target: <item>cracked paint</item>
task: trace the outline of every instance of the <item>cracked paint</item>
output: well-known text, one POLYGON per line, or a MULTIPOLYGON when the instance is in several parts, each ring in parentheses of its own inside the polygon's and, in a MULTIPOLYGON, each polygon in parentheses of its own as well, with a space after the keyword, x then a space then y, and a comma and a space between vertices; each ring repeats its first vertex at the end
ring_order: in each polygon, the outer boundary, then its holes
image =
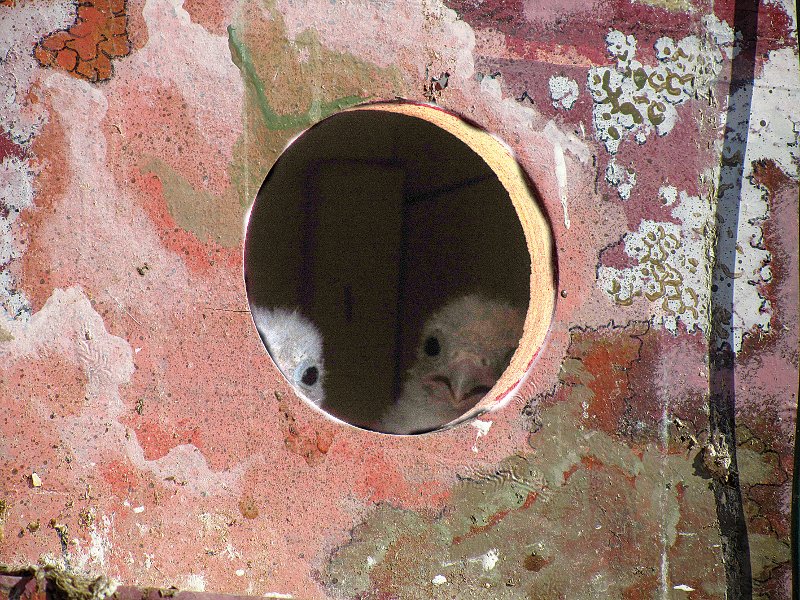
POLYGON ((125 0, 90 0, 78 4, 75 22, 68 29, 56 31, 41 39, 34 50, 34 55, 42 66, 58 68, 78 77, 93 81, 105 81, 111 78, 113 74, 112 60, 126 57, 130 51, 127 27, 126 5, 125 0))

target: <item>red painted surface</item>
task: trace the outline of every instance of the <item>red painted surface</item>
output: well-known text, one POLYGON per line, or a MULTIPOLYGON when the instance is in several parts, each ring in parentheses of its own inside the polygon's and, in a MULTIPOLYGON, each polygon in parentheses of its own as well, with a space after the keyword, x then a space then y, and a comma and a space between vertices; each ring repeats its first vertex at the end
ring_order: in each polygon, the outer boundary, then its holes
MULTIPOLYGON (((614 2, 606 3, 457 2, 384 5, 276 2, 268 7, 249 3, 154 0, 103 5, 63 1, 1 3, 3 40, 10 48, 0 78, 0 218, 0 404, 0 563, 19 567, 45 559, 78 572, 117 578, 120 598, 157 597, 147 586, 252 595, 275 593, 301 598, 506 598, 592 595, 640 599, 691 587, 690 598, 723 597, 726 579, 709 459, 715 443, 709 431, 710 353, 721 312, 683 313, 670 322, 673 298, 647 287, 641 268, 669 271, 665 287, 710 297, 714 217, 725 136, 727 95, 734 51, 724 37, 734 23, 734 4, 614 2), (524 387, 501 409, 481 417, 487 434, 470 424, 420 437, 388 437, 338 424, 299 400, 268 358, 246 309, 241 255, 244 214, 282 146, 306 125, 281 130, 280 116, 293 115, 308 125, 320 118, 317 107, 343 98, 428 100, 442 72, 450 75, 435 100, 505 140, 530 176, 553 229, 560 293, 551 329, 524 387), (675 125, 666 132, 629 130, 613 153, 592 119, 600 104, 587 85, 596 69, 613 68, 622 90, 634 80, 609 52, 609 31, 636 38, 635 60, 648 69, 679 67, 657 57, 656 40, 694 37, 717 74, 675 107, 675 125), (678 249, 649 262, 633 248, 651 221, 677 233, 678 249), (636 174, 627 201, 605 173, 614 163, 636 174), (644 293, 616 300, 602 276, 627 284, 642 281, 644 293), (578 91, 569 109, 551 91, 552 82, 578 91), (240 43, 252 63, 236 65, 230 49, 240 43), (701 259, 699 277, 691 271, 689 259, 701 259)), ((773 2, 759 6, 754 96, 750 107, 741 204, 734 322, 743 336, 735 358, 736 452, 755 591, 767 598, 789 596, 789 497, 797 404, 798 236, 797 108, 785 99, 798 95, 797 37, 790 3, 773 2)), ((0 589, 34 599, 43 595, 30 580, 0 576, 0 589)))

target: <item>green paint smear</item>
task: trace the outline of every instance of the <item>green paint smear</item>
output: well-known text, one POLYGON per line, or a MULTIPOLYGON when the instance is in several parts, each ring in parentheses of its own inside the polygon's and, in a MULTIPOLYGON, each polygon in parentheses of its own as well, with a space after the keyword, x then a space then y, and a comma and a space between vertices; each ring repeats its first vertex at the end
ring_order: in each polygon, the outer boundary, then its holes
POLYGON ((358 96, 348 96, 327 102, 322 102, 317 99, 313 99, 308 111, 304 114, 284 115, 279 115, 271 108, 264 89, 263 81, 259 77, 247 46, 242 42, 233 26, 228 26, 229 46, 233 62, 240 70, 246 83, 255 94, 257 105, 264 123, 269 130, 274 131, 294 130, 306 127, 334 113, 369 99, 358 96))
POLYGON ((204 242, 213 242, 225 247, 234 247, 241 241, 242 207, 226 194, 221 198, 208 192, 195 190, 187 180, 160 158, 152 158, 144 165, 143 172, 155 174, 161 181, 163 195, 169 212, 179 227, 192 233, 204 242))
POLYGON ((671 12, 687 12, 691 10, 691 3, 687 0, 636 0, 640 3, 665 9, 671 12))
POLYGON ((245 88, 245 108, 242 116, 244 131, 234 147, 234 157, 228 169, 235 195, 241 207, 246 208, 252 203, 270 168, 294 135, 331 114, 358 104, 373 97, 361 90, 375 90, 377 95, 391 97, 404 93, 403 79, 397 67, 382 69, 349 55, 329 51, 319 41, 314 30, 306 30, 292 42, 287 40, 281 14, 266 3, 271 18, 265 19, 260 5, 248 10, 249 3, 242 6, 241 24, 228 27, 229 47, 233 63, 239 68, 245 88), (271 86, 264 74, 274 72, 279 81, 271 86), (308 52, 304 62, 302 51, 308 52))
POLYGON ((8 331, 0 325, 0 342, 9 342, 14 340, 14 337, 12 333, 8 331))

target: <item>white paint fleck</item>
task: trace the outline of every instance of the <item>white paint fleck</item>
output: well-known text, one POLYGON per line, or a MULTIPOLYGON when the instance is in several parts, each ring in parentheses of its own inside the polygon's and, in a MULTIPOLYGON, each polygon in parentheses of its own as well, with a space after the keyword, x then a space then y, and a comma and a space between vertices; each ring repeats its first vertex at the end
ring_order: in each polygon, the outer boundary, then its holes
POLYGON ((8 134, 15 143, 27 146, 48 120, 46 103, 33 101, 27 94, 39 75, 41 68, 33 54, 32 49, 38 40, 56 30, 69 27, 75 21, 76 5, 65 0, 32 0, 24 3, 16 3, 12 11, 4 10, 0 25, 0 61, 4 67, 0 71, 0 129, 8 134))
POLYGON ((143 512, 144 512, 145 508, 144 506, 139 506, 132 509, 134 513, 139 514, 143 512))
POLYGON ((490 571, 494 569, 496 565, 499 560, 499 553, 497 549, 490 549, 481 557, 481 561, 482 567, 484 571, 490 571))
POLYGON ((432 584, 436 586, 439 586, 447 582, 447 580, 445 576, 440 574, 437 574, 432 580, 432 584))
POLYGON ((29 313, 29 305, 26 298, 16 288, 15 281, 8 268, 9 264, 21 255, 22 249, 16 240, 15 224, 22 211, 33 206, 33 174, 27 161, 12 156, 4 158, 0 164, 0 272, 4 275, 0 280, 0 307, 12 318, 26 319, 29 313))
MULTIPOLYGON (((771 51, 753 88, 749 113, 742 108, 747 105, 740 97, 749 91, 742 88, 729 102, 728 123, 729 135, 734 136, 731 146, 739 153, 742 140, 746 140, 743 175, 738 182, 738 169, 724 168, 715 172, 721 193, 718 235, 737 239, 737 245, 729 244, 729 256, 717 256, 721 264, 736 266, 730 275, 719 268, 715 273, 716 304, 726 306, 729 286, 733 285, 733 315, 726 315, 714 325, 718 343, 727 342, 737 352, 741 349, 744 335, 769 333, 771 326, 772 308, 769 301, 759 288, 771 280, 771 254, 764 244, 762 225, 769 215, 767 189, 755 183, 753 165, 763 161, 771 161, 796 183, 800 177, 800 113, 796 108, 796 99, 800 91, 800 70, 796 48, 783 48, 771 51), (736 222, 736 215, 729 211, 735 207, 739 210, 737 231, 732 231, 730 224, 736 222), (741 191, 739 198, 731 198, 728 194, 736 194, 740 187, 741 191)), ((730 162, 734 157, 723 157, 722 163, 730 162)))
POLYGON ((8 209, 17 216, 19 212, 33 205, 33 195, 32 174, 26 161, 14 156, 7 156, 0 163, 0 197, 8 209))
MULTIPOLYGON (((16 144, 31 153, 31 141, 41 130, 48 120, 48 102, 37 101, 41 93, 30 93, 40 77, 42 70, 32 51, 35 43, 52 31, 68 27, 75 19, 75 4, 62 0, 32 0, 16 4, 13 11, 4 11, 0 26, 0 129, 16 144)), ((29 158, 5 157, 0 166, 0 229, 0 313, 27 322, 31 312, 30 302, 17 287, 15 279, 11 274, 10 262, 20 256, 22 249, 14 234, 14 224, 21 211, 32 206, 34 170, 47 169, 47 162, 33 160, 40 165, 33 169, 29 158)))
POLYGON ((690 592, 695 591, 695 588, 690 587, 689 585, 684 584, 674 585, 674 589, 682 591, 690 592))
POLYGON ((620 165, 616 161, 614 156, 605 170, 605 180, 613 187, 617 188, 619 196, 622 200, 629 200, 631 192, 636 183, 636 174, 632 167, 626 168, 620 165))
POLYGON ((473 421, 472 420, 471 425, 477 429, 477 431, 475 443, 472 448, 473 452, 477 453, 478 451, 477 443, 480 438, 487 435, 493 423, 491 420, 483 421, 477 419, 473 421))
MULTIPOLYGON (((99 519, 94 519, 89 531, 89 544, 85 551, 82 547, 79 539, 74 540, 75 550, 71 557, 73 564, 77 569, 85 571, 92 567, 99 569, 106 569, 108 560, 114 549, 111 540, 113 533, 113 516, 104 515, 99 519)), ((92 508, 89 512, 93 518, 96 511, 92 508)))
POLYGON ((205 580, 205 576, 202 574, 189 574, 186 578, 185 582, 182 588, 185 591, 204 592, 206 583, 205 580))
POLYGON ((234 572, 237 577, 241 577, 245 575, 245 570, 243 569, 238 569, 234 572))
POLYGON ((579 93, 578 83, 573 79, 562 76, 551 76, 549 80, 549 89, 554 108, 561 108, 568 110, 572 108, 577 100, 579 93))
MULTIPOLYGON (((585 142, 573 133, 563 131, 553 120, 549 120, 541 132, 550 140, 553 145, 557 144, 561 146, 563 150, 571 154, 583 164, 587 164, 591 156, 590 150, 585 142)), ((585 132, 583 132, 583 124, 580 123, 583 137, 585 138, 585 132)))
POLYGON ((659 197, 662 201, 663 204, 668 206, 672 205, 677 201, 678 197, 678 191, 676 187, 671 185, 668 185, 660 187, 659 192, 659 197))
POLYGON ((371 568, 375 566, 376 562, 375 558, 371 556, 367 556, 366 561, 367 567, 371 568))
POLYGON ((292 594, 275 592, 266 592, 263 597, 268 598, 284 600, 291 600, 295 597, 292 594))
POLYGON ((727 58, 731 59, 734 55, 738 53, 734 46, 737 37, 741 39, 741 32, 735 35, 732 27, 725 21, 720 19, 713 13, 703 17, 703 24, 706 30, 715 43, 719 46, 727 58))
POLYGON ((241 553, 237 550, 235 548, 231 543, 227 543, 225 548, 219 555, 228 557, 231 560, 238 559, 242 559, 241 553))
MULTIPOLYGON (((600 264, 597 273, 597 283, 618 305, 629 306, 638 296, 650 301, 652 323, 660 324, 674 334, 678 334, 678 322, 682 322, 689 332, 699 329, 708 335, 710 331, 710 288, 709 283, 713 253, 713 237, 710 233, 713 220, 712 204, 709 200, 680 191, 678 204, 672 211, 672 216, 681 221, 681 226, 675 223, 642 220, 637 231, 628 233, 623 237, 624 251, 633 261, 633 266, 619 268, 600 264)), ((672 192, 666 186, 662 188, 670 198, 672 192)))
POLYGON ((567 200, 567 168, 563 149, 559 143, 555 143, 553 147, 554 153, 555 171, 564 218, 565 227, 569 230, 570 224, 567 200))

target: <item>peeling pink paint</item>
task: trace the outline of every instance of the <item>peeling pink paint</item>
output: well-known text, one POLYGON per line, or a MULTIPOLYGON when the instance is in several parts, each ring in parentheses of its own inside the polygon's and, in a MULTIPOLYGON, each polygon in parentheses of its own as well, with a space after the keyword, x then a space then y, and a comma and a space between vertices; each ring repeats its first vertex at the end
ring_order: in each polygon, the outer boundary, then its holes
MULTIPOLYGON (((595 103, 586 84, 590 69, 614 66, 605 41, 610 29, 636 37, 638 61, 654 68, 656 39, 704 35, 706 8, 678 12, 621 0, 584 5, 561 2, 542 10, 526 2, 277 3, 272 7, 220 2, 155 0, 127 4, 132 53, 116 61, 112 80, 97 85, 40 67, 30 52, 39 40, 74 21, 74 3, 1 5, 4 61, 0 79, 0 159, 18 161, 25 181, 4 185, 0 242, 10 257, 0 268, 0 472, 1 564, 23 565, 47 556, 88 573, 105 573, 127 585, 204 589, 209 592, 318 598, 414 590, 427 597, 488 592, 499 599, 525 593, 513 580, 565 590, 572 570, 608 578, 631 598, 637 589, 666 593, 665 582, 713 592, 725 576, 720 556, 688 534, 697 531, 717 533, 709 479, 692 470, 704 449, 709 378, 707 337, 682 325, 673 333, 657 323, 661 303, 642 295, 626 306, 598 286, 598 267, 640 268, 621 241, 649 220, 710 237, 698 215, 679 219, 660 195, 663 187, 712 200, 720 158, 730 60, 704 96, 679 104, 674 129, 638 144, 630 135, 612 157, 592 124, 595 103), (250 320, 242 275, 242 218, 266 169, 251 158, 262 146, 283 145, 295 131, 277 132, 266 125, 253 85, 231 59, 227 26, 259 33, 249 50, 255 58, 285 53, 280 64, 318 96, 381 72, 375 95, 425 101, 426 77, 450 74, 438 104, 479 124, 508 144, 533 182, 553 230, 561 292, 548 338, 523 389, 489 417, 493 424, 478 441, 471 425, 417 437, 389 437, 340 425, 299 400, 271 363, 250 320), (670 468, 681 481, 641 506, 661 520, 614 512, 616 484, 632 504, 670 468), (634 554, 656 539, 660 547, 646 573, 624 582, 613 569, 616 558, 634 554), (581 501, 606 507, 588 541, 569 538, 581 501), (579 95, 571 108, 554 106, 547 83, 553 75, 576 81, 579 95), (605 179, 612 160, 638 175, 627 201, 605 179), (27 185, 32 191, 33 205, 6 210, 27 185), (533 471, 523 473, 501 466, 523 458, 533 471), (422 560, 432 548, 444 557, 433 566, 422 560), (479 559, 492 549, 497 562, 486 570, 479 559), (345 58, 314 63, 315 51, 345 58), (558 558, 597 555, 576 566, 558 558), (455 587, 453 564, 463 573, 464 588, 455 587), (553 533, 547 545, 534 535, 536 528, 553 533), (435 567, 424 583, 411 576, 435 567), (354 579, 339 580, 340 564, 354 579)), ((768 135, 792 136, 789 126, 766 109, 754 179, 764 192, 763 243, 742 240, 742 254, 769 253, 771 277, 745 290, 771 305, 769 333, 748 329, 737 362, 737 409, 743 489, 754 564, 776 565, 758 573, 761 592, 788 595, 788 508, 797 401, 797 150, 771 149, 768 135)), ((785 52, 797 54, 792 17, 779 2, 761 6, 757 70, 763 86, 799 87, 797 71, 770 80, 785 52)), ((258 72, 267 102, 304 112, 314 101, 272 85, 277 72, 258 72)), ((713 8, 726 27, 733 22, 733 2, 713 8)))

